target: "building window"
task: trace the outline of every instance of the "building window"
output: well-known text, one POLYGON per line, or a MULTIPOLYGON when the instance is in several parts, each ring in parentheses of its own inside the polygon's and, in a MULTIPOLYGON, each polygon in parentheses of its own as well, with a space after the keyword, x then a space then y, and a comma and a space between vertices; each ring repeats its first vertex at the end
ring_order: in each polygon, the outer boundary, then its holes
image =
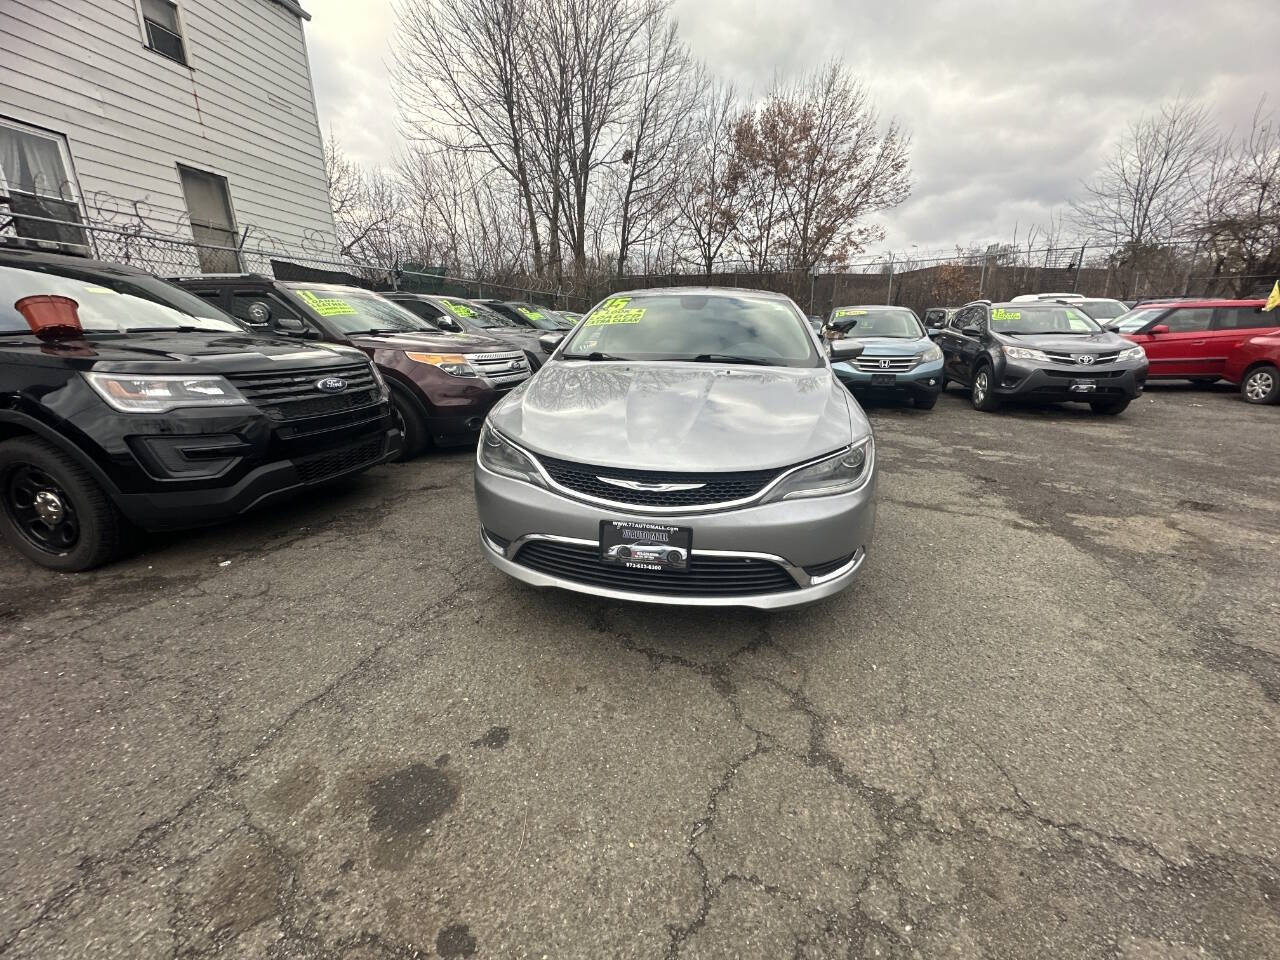
POLYGON ((201 272, 210 273, 237 273, 243 271, 236 241, 237 235, 230 200, 227 181, 224 177, 190 168, 179 166, 179 173, 193 237, 196 242, 201 272))
POLYGON ((185 48, 177 4, 168 0, 141 0, 141 8, 147 46, 152 50, 183 65, 187 64, 185 48))
POLYGON ((79 191, 66 140, 62 136, 0 119, 0 231, 31 239, 87 245, 79 191))

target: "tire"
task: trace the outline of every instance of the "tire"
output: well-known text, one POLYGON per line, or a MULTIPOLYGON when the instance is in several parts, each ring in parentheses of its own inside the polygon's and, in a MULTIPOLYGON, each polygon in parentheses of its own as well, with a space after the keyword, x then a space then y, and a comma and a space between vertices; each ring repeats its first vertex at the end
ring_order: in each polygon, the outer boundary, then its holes
POLYGON ((70 572, 87 570, 102 565, 120 554, 130 531, 127 523, 104 489, 75 459, 43 439, 22 437, 0 443, 0 530, 6 540, 28 559, 51 569, 70 572), (62 517, 58 523, 50 524, 49 516, 62 517), (37 501, 42 500, 46 506, 37 510, 37 501))
POLYGON ((1121 400, 1098 401, 1091 401, 1089 405, 1093 413, 1101 415, 1117 415, 1124 411, 1130 404, 1130 398, 1119 399, 1121 400))
POLYGON ((1270 364, 1265 364, 1254 367, 1247 372, 1241 383, 1241 396, 1246 402, 1254 404, 1275 404, 1280 402, 1280 369, 1270 364))
POLYGON ((668 551, 667 560, 669 564, 677 565, 682 562, 682 557, 679 551, 673 551, 668 551))
POLYGON ((993 412, 999 408, 1000 401, 992 392, 993 374, 991 366, 986 362, 975 368, 970 389, 970 400, 974 409, 984 412, 993 412))
POLYGON ((400 454, 394 459, 398 462, 402 462, 413 458, 424 450, 429 441, 424 420, 413 400, 399 388, 392 387, 391 392, 393 416, 404 437, 404 443, 400 454))
POLYGON ((623 559, 628 559, 631 557, 632 553, 631 549, 627 547, 622 547, 617 550, 616 556, 623 559))
POLYGON ((929 410, 934 408, 937 402, 937 394, 931 394, 929 395, 917 395, 912 398, 914 407, 923 410, 929 410))

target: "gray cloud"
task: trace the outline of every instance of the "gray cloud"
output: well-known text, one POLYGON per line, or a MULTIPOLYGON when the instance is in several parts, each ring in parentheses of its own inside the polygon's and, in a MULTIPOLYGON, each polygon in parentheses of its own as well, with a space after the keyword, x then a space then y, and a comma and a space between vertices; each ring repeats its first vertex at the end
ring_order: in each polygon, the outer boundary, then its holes
MULTIPOLYGON (((790 77, 838 55, 868 82, 883 115, 899 118, 914 133, 912 199, 883 217, 887 246, 924 248, 1008 239, 1016 225, 1042 224, 1065 205, 1130 119, 1177 95, 1203 99, 1227 126, 1244 124, 1262 94, 1280 105, 1280 5, 1271 0, 1225 0, 1214 5, 1180 0, 1083 0, 1051 4, 970 0, 894 3, 839 0, 676 0, 672 8, 687 42, 711 68, 746 92, 763 90, 775 76, 790 77)), ((394 19, 387 3, 307 0, 313 19, 307 28, 322 123, 333 128, 352 155, 365 162, 387 162, 400 144, 386 63, 394 19)))

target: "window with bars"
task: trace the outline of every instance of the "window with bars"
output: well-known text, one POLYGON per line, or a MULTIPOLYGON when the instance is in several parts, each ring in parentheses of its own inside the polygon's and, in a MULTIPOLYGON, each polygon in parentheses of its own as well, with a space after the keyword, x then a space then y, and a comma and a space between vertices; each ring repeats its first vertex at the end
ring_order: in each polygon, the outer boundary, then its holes
POLYGON ((201 270, 207 273, 236 273, 242 270, 237 244, 237 238, 227 182, 222 176, 179 165, 179 174, 193 236, 196 242, 201 270))
POLYGON ((66 140, 62 136, 0 118, 0 229, 21 237, 87 246, 79 192, 66 140))
POLYGON ((143 23, 148 47, 157 53, 186 66, 187 62, 185 46, 177 4, 169 0, 141 0, 143 23))

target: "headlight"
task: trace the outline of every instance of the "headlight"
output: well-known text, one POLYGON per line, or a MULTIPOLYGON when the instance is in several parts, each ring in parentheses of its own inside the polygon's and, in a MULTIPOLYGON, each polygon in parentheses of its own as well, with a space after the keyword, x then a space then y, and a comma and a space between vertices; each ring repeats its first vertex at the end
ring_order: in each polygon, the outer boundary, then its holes
POLYGON ((474 367, 470 365, 465 356, 456 354, 436 354, 407 352, 405 356, 416 362, 433 365, 450 375, 460 377, 477 377, 478 373, 474 367))
POLYGON ((163 413, 176 408, 242 405, 247 402, 237 389, 222 376, 186 376, 164 375, 138 376, 88 372, 83 375, 91 387, 114 409, 128 413, 163 413))
POLYGON ((915 356, 915 363, 925 363, 939 361, 943 360, 943 351, 935 344, 931 344, 915 356))
POLYGON ((1135 345, 1121 351, 1117 359, 1120 363, 1128 360, 1139 361, 1147 360, 1144 348, 1140 345, 1135 345))
POLYGON ((874 455, 874 441, 869 438, 835 455, 797 471, 781 482, 768 497, 768 501, 774 501, 834 495, 851 491, 865 484, 874 455))
POLYGON ((541 475, 532 460, 515 446, 504 438, 486 422, 482 430, 478 446, 478 460, 482 466, 494 473, 540 486, 544 485, 541 475))
POLYGON ((1004 345, 1002 349, 1007 358, 1017 360, 1023 360, 1043 362, 1051 362, 1047 354, 1042 351, 1028 348, 1004 345))
POLYGON ((374 381, 377 385, 381 399, 386 400, 389 395, 389 388, 385 379, 382 373, 376 364, 371 362, 370 365, 374 381))

